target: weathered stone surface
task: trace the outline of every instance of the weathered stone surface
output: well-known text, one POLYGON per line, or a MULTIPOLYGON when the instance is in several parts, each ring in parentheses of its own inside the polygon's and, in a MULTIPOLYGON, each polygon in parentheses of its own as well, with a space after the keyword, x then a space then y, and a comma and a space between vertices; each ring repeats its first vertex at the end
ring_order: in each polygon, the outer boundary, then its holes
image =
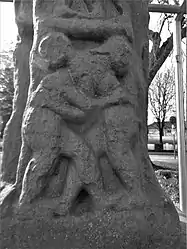
POLYGON ((30 84, 27 103, 22 123, 22 145, 17 168, 16 182, 12 185, 8 184, 2 188, 0 195, 1 217, 3 228, 1 235, 3 248, 62 248, 67 249, 74 248, 118 248, 139 249, 143 248, 162 249, 180 249, 180 225, 178 215, 173 204, 162 191, 157 181, 148 157, 146 124, 148 83, 147 79, 148 47, 148 39, 147 34, 148 20, 147 1, 133 0, 129 1, 109 0, 97 0, 93 1, 81 0, 67 1, 63 0, 47 1, 35 0, 33 6, 34 36, 30 59, 30 84), (7 239, 12 235, 12 243, 7 239))
POLYGON ((178 239, 172 228, 174 225, 166 216, 164 222, 171 225, 167 228, 163 226, 163 221, 161 221, 162 211, 158 210, 154 213, 156 216, 150 213, 150 209, 147 209, 137 212, 137 209, 133 210, 119 212, 111 211, 100 212, 80 217, 72 217, 72 216, 61 219, 57 216, 49 216, 48 219, 42 217, 33 219, 27 219, 23 218, 19 220, 15 220, 9 227, 9 237, 7 237, 7 231, 2 230, 1 232, 4 237, 2 248, 19 248, 54 249, 71 248, 86 249, 107 248, 111 249, 120 248, 136 249, 159 248, 180 248, 178 239), (160 225, 156 224, 157 217, 159 217, 160 225), (171 241, 171 234, 173 238, 171 241))

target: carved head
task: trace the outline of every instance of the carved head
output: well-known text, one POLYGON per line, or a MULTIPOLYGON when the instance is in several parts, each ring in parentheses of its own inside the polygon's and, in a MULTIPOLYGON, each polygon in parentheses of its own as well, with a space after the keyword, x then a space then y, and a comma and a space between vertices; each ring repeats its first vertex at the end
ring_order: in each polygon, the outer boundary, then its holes
POLYGON ((58 64, 59 61, 61 61, 61 67, 63 67, 63 62, 65 66, 66 65, 69 55, 72 49, 71 41, 69 40, 67 36, 66 37, 63 33, 57 32, 51 32, 49 33, 41 39, 41 40, 38 47, 38 51, 41 57, 46 60, 50 62, 50 64, 58 64))

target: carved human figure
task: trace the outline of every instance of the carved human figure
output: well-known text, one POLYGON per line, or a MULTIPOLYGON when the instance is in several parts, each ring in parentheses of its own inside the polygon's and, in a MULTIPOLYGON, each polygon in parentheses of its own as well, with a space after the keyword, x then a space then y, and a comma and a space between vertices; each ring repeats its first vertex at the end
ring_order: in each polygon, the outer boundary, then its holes
MULTIPOLYGON (((62 97, 67 85, 73 94, 67 97, 72 100, 75 95, 81 104, 81 108, 86 108, 89 110, 91 106, 87 100, 85 95, 73 87, 70 76, 67 70, 59 70, 59 72, 47 76, 33 93, 30 104, 24 117, 22 129, 22 140, 23 138, 22 151, 19 161, 16 182, 15 184, 17 189, 20 189, 22 180, 23 180, 23 184, 20 199, 20 204, 30 202, 33 198, 39 194, 44 186, 42 179, 49 171, 53 165, 54 160, 61 154, 74 160, 78 174, 83 184, 92 184, 100 185, 100 176, 97 166, 97 160, 95 156, 83 139, 68 128, 65 121, 83 123, 85 119, 85 113, 78 108, 68 105, 62 97), (32 151, 31 159, 24 153, 28 153, 28 149, 32 151), (44 107, 50 106, 52 110, 44 107), (51 92, 49 88, 54 88, 51 92), (58 82, 58 88, 55 88, 58 82), (63 86, 60 88, 60 84, 63 86)), ((107 98, 105 104, 112 101, 107 98)), ((102 188, 99 185, 98 190, 102 188)), ((70 91, 65 92, 70 94, 70 91)))
MULTIPOLYGON (((48 173, 52 166, 54 160, 60 153, 75 159, 79 176, 82 182, 86 184, 93 183, 100 189, 102 189, 98 167, 98 157, 93 154, 107 153, 112 166, 117 170, 125 186, 128 179, 127 170, 124 166, 124 163, 127 158, 132 161, 133 157, 126 144, 137 131, 137 123, 133 116, 127 119, 127 113, 129 116, 129 109, 119 107, 115 107, 119 113, 119 117, 115 117, 114 123, 114 108, 107 109, 104 113, 104 118, 100 129, 100 133, 105 132, 101 137, 105 137, 104 148, 93 148, 94 152, 87 146, 86 142, 68 128, 64 121, 67 120, 71 122, 82 122, 81 127, 81 133, 86 132, 89 138, 90 123, 84 111, 91 108, 93 115, 94 109, 103 108, 112 103, 116 103, 123 99, 126 104, 133 105, 131 96, 125 92, 123 87, 116 78, 116 76, 122 78, 128 73, 131 50, 128 40, 132 41, 132 33, 128 25, 122 26, 116 32, 116 23, 109 25, 105 25, 101 26, 101 32, 97 34, 97 38, 102 40, 106 30, 108 38, 98 48, 85 51, 73 51, 72 45, 68 38, 64 35, 67 32, 74 34, 76 29, 71 24, 72 30, 62 28, 69 24, 70 19, 63 19, 63 24, 60 17, 59 22, 64 34, 57 32, 49 32, 43 36, 39 43, 38 47, 40 58, 37 56, 35 62, 39 67, 50 69, 69 66, 70 70, 70 76, 67 69, 61 70, 44 78, 37 89, 31 94, 29 103, 26 109, 22 129, 22 137, 23 141, 17 173, 16 184, 16 189, 20 189, 23 181, 20 203, 25 203, 29 202, 41 191, 44 186, 42 178, 48 173), (68 101, 80 109, 64 104, 65 99, 61 98, 65 93, 68 101), (130 126, 132 127, 132 134, 129 132, 124 138, 124 129, 130 126), (46 47, 50 49, 50 44, 55 44, 55 50, 45 50, 46 47), (121 127, 121 131, 117 133, 115 127, 121 127), (76 90, 73 84, 77 86, 80 91, 76 90), (128 37, 120 34, 124 32, 128 37), (116 46, 112 47, 115 40, 116 46), (118 140, 115 134, 119 134, 118 140), (124 118, 121 116, 123 111, 124 118)), ((81 30, 83 37, 92 33, 96 33, 99 23, 94 27, 90 18, 89 23, 90 30, 81 30)), ((42 25, 52 26, 51 22, 47 18, 42 25)), ((98 142, 91 139, 92 148, 98 142)), ((119 14, 117 10, 111 13, 115 16, 119 14)), ((127 82, 133 83, 129 76, 127 82)), ((134 173, 133 178, 137 171, 133 169, 134 173)), ((67 15, 69 9, 64 13, 67 15)), ((73 11, 73 16, 77 13, 73 11)), ((79 12, 76 16, 81 16, 79 12)), ((94 128, 92 126, 90 134, 94 128)), ((102 11, 99 16, 102 17, 102 11)), ((131 105, 130 109, 133 110, 131 105)))
MULTIPOLYGON (((134 199, 143 201, 140 187, 137 180, 140 174, 140 170, 133 154, 136 149, 136 144, 138 144, 138 138, 140 130, 140 124, 141 122, 135 111, 136 105, 136 96, 137 92, 136 85, 136 77, 141 81, 141 76, 136 72, 135 65, 131 68, 130 60, 132 55, 130 46, 124 38, 125 37, 114 37, 110 39, 103 45, 97 49, 91 50, 90 53, 76 56, 70 63, 70 69, 72 73, 72 77, 82 91, 86 92, 87 95, 95 99, 96 102, 101 99, 107 96, 111 99, 116 97, 116 102, 112 103, 116 106, 111 105, 102 109, 97 118, 94 116, 98 123, 85 131, 85 138, 91 145, 98 159, 105 152, 111 165, 117 174, 126 190, 126 193, 133 192, 134 199), (109 43, 112 43, 114 38, 116 43, 115 51, 110 48, 109 43), (126 59, 117 52, 116 51, 120 51, 120 47, 126 56, 126 59), (116 76, 123 79, 120 83, 117 79, 116 76), (121 99, 118 99, 118 91, 121 95, 121 99), (101 142, 102 137, 104 141, 101 142)), ((73 104, 78 105, 78 103, 72 97, 73 104)))
MULTIPOLYGON (((60 152, 57 145, 58 143, 57 141, 58 139, 54 137, 55 136, 54 134, 56 133, 57 138, 60 133, 59 132, 59 128, 58 123, 60 123, 60 118, 56 118, 58 119, 54 122, 57 124, 53 126, 56 127, 54 132, 53 129, 50 134, 52 135, 48 134, 48 138, 50 142, 51 140, 51 136, 53 136, 52 144, 46 141, 43 141, 43 148, 41 147, 40 149, 40 144, 42 140, 40 138, 40 143, 36 142, 37 146, 38 147, 34 148, 36 146, 32 144, 34 140, 32 138, 32 142, 28 140, 27 142, 28 138, 23 141, 22 150, 18 167, 18 171, 17 176, 16 185, 19 186, 22 178, 23 178, 23 173, 29 157, 28 154, 28 150, 33 149, 31 150, 35 151, 35 155, 34 157, 36 161, 39 160, 46 162, 41 164, 41 166, 40 166, 36 167, 35 163, 31 160, 26 172, 25 176, 30 174, 27 173, 32 170, 30 169, 33 168, 41 173, 35 174, 39 176, 45 175, 45 173, 49 171, 49 169, 51 166, 53 161, 58 154, 59 153, 63 153, 64 152, 62 144, 61 143, 61 148, 60 152), (37 156, 37 151, 41 151, 41 149, 42 148, 43 150, 44 151, 43 156, 41 156, 41 152, 37 156), (54 147, 55 149, 51 151, 53 153, 49 152, 54 147), (41 167, 44 171, 40 170, 41 167), (46 154, 49 156, 44 156, 46 154), (56 131, 57 128, 58 131, 56 131), (45 145, 48 144, 48 146, 45 145)), ((23 186, 24 190, 22 192, 20 200, 24 201, 23 200, 25 195, 25 198, 31 198, 33 194, 34 195, 36 195, 38 191, 39 192, 41 187, 37 187, 41 184, 37 185, 36 186, 33 182, 32 185, 33 186, 35 185, 35 191, 31 190, 33 188, 28 188, 28 190, 30 189, 31 194, 28 194, 28 191, 26 190, 26 186, 29 186, 28 179, 24 178, 24 182, 23 186)), ((58 61, 55 57, 55 50, 52 54, 48 53, 47 52, 47 57, 50 57, 50 67, 54 67, 55 63, 57 67, 59 62, 61 67, 64 64, 66 64, 66 52, 68 51, 65 52, 60 55, 60 60, 58 57, 58 61), (54 57, 56 61, 54 63, 54 57)), ((42 44, 45 44, 46 40, 49 40, 44 38, 39 47, 40 51, 39 51, 41 56, 42 54, 44 58, 45 56, 45 51, 46 50, 42 51, 42 44)), ((29 127, 29 125, 23 125, 23 135, 28 136, 29 132, 27 126, 29 127)), ((54 33, 52 34, 52 38, 53 40, 53 37, 56 42, 58 38, 58 44, 63 39, 59 40, 62 36, 60 37, 60 35, 56 34, 56 38, 54 33)), ((102 76, 102 77, 106 79, 104 80, 107 84, 111 81, 109 73, 106 77, 102 76)), ((36 134, 38 134, 38 129, 36 127, 40 127, 44 128, 42 126, 37 124, 33 129, 31 127, 30 131, 32 130, 31 134, 32 134, 34 129, 35 130, 37 131, 36 134)), ((29 124, 29 121, 27 115, 30 111, 30 107, 28 107, 26 113, 25 121, 26 120, 29 124)), ((34 94, 36 94, 36 96, 39 96, 39 100, 42 97, 39 95, 43 93, 38 94, 37 90, 34 94)), ((65 41, 67 44, 64 49, 71 47, 68 42, 65 41)), ((43 65, 41 60, 39 60, 40 65, 44 67, 45 67, 45 60, 43 65)), ((60 106, 60 115, 65 116, 62 112, 62 108, 60 106)), ((29 116, 30 120, 34 120, 31 114, 29 114, 29 116)), ((36 107, 36 104, 32 98, 31 100, 31 104, 33 102, 36 107)), ((104 70, 109 69, 105 67, 101 75, 104 73, 104 70)), ((93 82, 92 78, 89 83, 91 82, 90 87, 93 82)), ((58 107, 58 111, 56 110, 57 108, 55 107, 56 109, 52 111, 58 112, 59 108, 58 107)), ((56 106, 56 99, 53 103, 53 105, 55 104, 56 106)), ((66 130, 65 134, 69 134, 68 133, 66 129, 63 130, 66 130)), ((75 145, 74 153, 77 148, 75 145)), ((91 168, 95 169, 96 165, 92 167, 91 168)), ((48 101, 48 105, 50 106, 50 101, 48 101)), ((42 116, 37 113, 36 116, 42 116)), ((84 87, 85 89, 85 84, 86 82, 84 81, 84 87)), ((100 91, 98 91, 98 93, 102 90, 100 86, 100 91)), ((86 172, 85 167, 82 168, 84 168, 84 172, 86 172)), ((31 135, 30 137, 30 138, 35 137, 31 135)), ((66 151, 67 156, 69 152, 66 151)), ((113 32, 113 30, 111 27, 111 31, 113 32)), ((85 162, 87 161, 85 160, 81 160, 85 162)), ((86 183, 86 180, 82 181, 86 183)), ((71 49, 69 52, 72 53, 71 49)), ((43 88, 42 92, 45 91, 43 88)), ((49 94, 47 93, 45 97, 49 94)), ((70 114, 68 115, 72 118, 70 114)), ((43 134, 41 132, 42 136, 43 138, 43 134)), ((46 65, 49 67, 49 64, 46 65)), ((48 37, 49 39, 50 41, 50 37, 48 37)), ((77 64, 76 59, 75 62, 77 64)), ((110 76, 113 77, 114 80, 114 76, 110 76)), ((64 117, 64 119, 66 118, 68 117, 64 117)), ((64 74, 63 76, 60 77, 64 77, 64 74)), ((48 126, 47 131, 49 128, 48 126)), ((71 150, 73 151, 72 147, 71 150)), ((46 45, 49 46, 49 44, 46 45)), ((76 115, 75 118, 77 118, 76 115)), ((49 131, 46 132, 49 133, 49 131)), ((92 161, 94 161, 93 158, 92 161)), ((58 55, 58 50, 57 53, 58 55)), ((118 81, 113 81, 116 82, 118 81)), ((39 135, 38 138, 40 137, 39 135)))
MULTIPOLYGON (((104 95, 108 97, 110 104, 114 100, 115 107, 106 108, 106 105, 94 118, 96 123, 101 118, 98 130, 98 125, 90 127, 90 119, 88 125, 85 124, 81 126, 81 133, 89 142, 91 144, 97 158, 103 153, 106 153, 112 166, 117 173, 127 192, 132 191, 141 199, 141 189, 137 189, 137 181, 136 180, 139 175, 138 167, 133 155, 132 148, 133 150, 138 136, 140 121, 137 117, 133 109, 134 102, 132 97, 124 91, 123 87, 116 78, 115 74, 121 77, 129 73, 129 74, 125 82, 126 84, 133 84, 134 80, 129 67, 128 59, 124 60, 124 58, 119 56, 119 54, 115 54, 115 65, 111 55, 113 51, 105 51, 109 42, 96 50, 92 50, 91 53, 84 53, 81 57, 80 53, 69 62, 70 69, 74 84, 82 91, 92 98, 92 103, 96 102, 99 108, 104 107, 105 99, 104 95), (103 141, 104 147, 100 146, 96 146, 99 144, 98 139, 105 138, 105 141, 103 141), (119 107, 115 105, 121 100, 121 104, 119 107), (101 112, 104 112, 104 118, 102 118, 101 112), (120 58, 117 62, 116 55, 120 58), (112 67, 117 69, 113 72, 112 67), (125 106, 121 106, 124 102, 125 106)), ((76 95, 70 98, 69 94, 73 92, 70 87, 69 91, 66 91, 70 102, 82 109, 84 109, 83 102, 76 98, 76 95)), ((49 89, 56 88, 56 89, 60 88, 59 82, 51 78, 50 83, 44 85, 49 89)), ((126 54, 130 53, 130 45, 126 44, 126 48, 123 37, 118 37, 119 45, 126 49, 126 54)), ((55 107, 52 103, 48 102, 45 106, 55 111, 55 107)), ((133 77, 138 77, 137 72, 133 77)), ((63 83, 61 87, 64 88, 63 83)), ((132 85, 131 88, 135 88, 132 85)))
MULTIPOLYGON (((78 95, 76 91, 70 85, 68 80, 60 83, 58 79, 66 78, 67 73, 63 72, 50 75, 43 80, 39 87, 34 93, 40 101, 50 95, 46 90, 47 87, 53 89, 56 87, 57 92, 61 89, 65 93, 65 86, 70 88, 66 88, 66 93, 76 93, 69 100, 81 109, 85 109, 85 105, 89 102, 87 108, 92 107, 93 114, 93 102, 95 98, 95 108, 104 107, 105 103, 102 97, 107 96, 107 101, 112 103, 113 99, 116 104, 123 95, 126 104, 131 105, 132 103, 130 95, 128 97, 120 83, 115 76, 123 78, 128 72, 129 68, 128 64, 131 59, 131 48, 128 40, 132 40, 132 37, 119 36, 113 35, 113 27, 110 25, 111 33, 107 41, 96 49, 93 49, 88 52, 77 52, 73 51, 71 44, 66 36, 54 32, 44 37, 39 46, 40 51, 40 55, 50 57, 50 63, 46 66, 51 67, 65 66, 68 62, 70 69, 70 73, 72 77, 74 84, 87 95, 87 102, 78 95), (63 43, 64 47, 60 49, 61 55, 56 59, 55 51, 50 54, 45 52, 45 43, 49 40, 57 41, 63 43), (117 87, 117 95, 114 91, 111 97, 110 92, 117 87), (115 49, 112 47, 115 39, 116 44, 115 49), (101 98, 99 103, 98 99, 99 95, 101 98), (89 95, 93 99, 88 99, 89 95), (43 85, 43 89, 39 88, 43 85), (43 94, 42 98, 39 94, 43 94), (89 58, 91 58, 91 64, 89 58)), ((55 131, 52 130, 50 137, 48 134, 48 141, 43 141, 43 148, 40 145, 42 139, 36 140, 37 148, 32 148, 31 141, 28 142, 29 146, 23 141, 22 152, 20 159, 20 163, 18 168, 17 181, 17 187, 23 178, 23 173, 25 169, 27 157, 25 151, 31 148, 35 151, 35 161, 41 161, 46 163, 34 163, 32 159, 27 168, 23 184, 23 190, 19 201, 25 202, 24 199, 31 198, 41 191, 42 185, 32 183, 32 188, 28 177, 32 168, 39 171, 35 173, 36 177, 35 182, 37 182, 39 177, 45 175, 52 166, 52 163, 59 153, 65 153, 66 156, 73 156, 77 149, 77 145, 74 141, 74 150, 70 141, 69 148, 64 141, 65 135, 72 134, 72 141, 78 139, 79 145, 84 143, 83 152, 87 147, 83 141, 74 133, 63 127, 64 135, 57 124, 61 123, 61 118, 68 120, 67 116, 71 117, 69 121, 74 120, 73 123, 82 117, 82 122, 81 132, 87 131, 89 138, 89 132, 90 124, 83 124, 86 119, 82 112, 74 116, 67 112, 78 110, 71 107, 63 107, 63 101, 55 98, 51 102, 47 98, 46 105, 38 102, 43 113, 42 105, 61 115, 56 121, 54 127, 58 126, 57 137, 61 134, 59 139, 54 137, 55 131), (50 143, 52 135, 54 144, 50 143), (43 150, 43 157, 41 154, 41 147, 43 150), (37 152, 40 151, 39 156, 37 152), (36 166, 36 164, 41 166, 36 166)), ((131 179, 135 178, 137 174, 137 170, 135 166, 127 170, 123 165, 126 160, 127 165, 132 164, 128 160, 133 161, 133 155, 127 144, 137 132, 138 122, 134 116, 133 107, 123 107, 115 107, 120 116, 116 118, 114 123, 114 107, 104 111, 104 118, 102 126, 107 126, 100 131, 105 130, 105 149, 95 149, 96 154, 106 153, 112 165, 118 173, 124 185, 127 186, 129 181, 129 170, 133 172, 131 179), (125 134, 124 129, 129 129, 130 126, 132 130, 125 134), (130 108, 131 118, 128 117, 130 108), (115 130, 118 126, 118 132, 115 130)), ((92 156, 86 156, 87 160, 81 155, 79 155, 83 163, 87 162, 87 166, 86 164, 82 167, 79 161, 77 161, 79 175, 83 183, 92 183, 88 180, 91 175, 93 178, 98 180, 91 180, 99 185, 99 171, 97 168, 97 160, 92 151, 92 156), (89 164, 91 165, 91 173, 86 173, 89 164), (85 180, 81 174, 87 175, 85 180), (89 159, 94 163, 89 163, 89 159), (93 177, 96 174, 96 178, 93 177)), ((38 127, 43 127, 36 122, 36 126, 30 130, 33 138, 33 130, 37 131, 36 133, 39 139, 38 127)), ((29 132, 26 124, 26 128, 23 134, 28 137, 29 132)), ((29 114, 30 121, 25 118, 28 124, 35 119, 29 114)), ((133 80, 128 77, 127 82, 133 84, 133 80)), ((26 115, 31 111, 28 107, 26 115)), ((32 99, 31 104, 36 105, 32 99)), ((37 112, 35 116, 41 116, 37 112)), ((91 144, 98 143, 93 141, 91 144)), ((90 25, 93 31, 95 29, 90 25)), ((51 113, 48 118, 51 119, 51 113)), ((46 44, 48 48, 50 44, 46 44)), ((66 24, 64 19, 63 24, 66 24)), ((42 138, 44 133, 41 133, 42 138)), ((119 34, 122 33, 120 29, 119 34)))

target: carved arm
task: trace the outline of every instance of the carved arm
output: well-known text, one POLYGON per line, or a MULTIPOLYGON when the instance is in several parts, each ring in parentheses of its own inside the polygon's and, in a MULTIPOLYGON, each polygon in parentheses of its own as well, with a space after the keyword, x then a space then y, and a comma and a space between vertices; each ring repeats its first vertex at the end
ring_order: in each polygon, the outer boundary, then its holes
POLYGON ((127 93, 126 92, 125 93, 123 88, 119 86, 112 92, 107 96, 106 97, 96 98, 90 98, 87 96, 82 92, 77 90, 76 88, 72 89, 72 87, 68 87, 66 88, 65 97, 66 99, 70 104, 75 106, 85 111, 96 108, 106 108, 112 105, 119 104, 131 104, 135 103, 134 99, 127 93))
POLYGON ((100 98, 92 98, 88 96, 80 90, 75 87, 73 83, 73 79, 71 77, 71 73, 63 70, 57 74, 51 75, 50 77, 46 77, 42 82, 40 86, 45 88, 48 92, 49 98, 42 106, 48 108, 62 116, 67 119, 78 118, 82 119, 86 116, 83 111, 87 111, 96 108, 105 108, 111 105, 122 103, 126 104, 129 103, 133 104, 133 99, 126 93, 125 93, 123 88, 119 86, 108 95, 108 96, 100 98), (57 94, 53 93, 57 90, 57 94), (61 82, 63 79, 63 83, 61 82))
POLYGON ((41 21, 41 22, 37 24, 43 26, 50 28, 54 28, 60 32, 61 32, 68 36, 72 36, 72 37, 81 39, 82 38, 86 38, 95 40, 96 39, 102 39, 104 40, 113 35, 124 35, 128 38, 131 43, 133 38, 132 29, 132 25, 129 20, 129 16, 127 15, 120 15, 120 16, 106 20, 100 19, 84 19, 74 18, 70 19, 54 17, 49 17, 41 21))
POLYGON ((79 109, 75 107, 71 106, 66 102, 65 101, 60 103, 60 102, 57 103, 56 101, 52 100, 51 100, 47 103, 42 105, 42 108, 46 108, 52 111, 61 116, 62 116, 63 119, 69 121, 78 121, 76 122, 82 121, 80 122, 84 121, 85 117, 85 113, 79 109))
POLYGON ((132 97, 127 93, 126 93, 122 87, 118 87, 113 91, 108 95, 108 96, 96 99, 92 99, 91 101, 92 103, 92 107, 96 107, 103 108, 103 109, 109 107, 113 105, 124 104, 129 104, 134 105, 134 103, 136 103, 132 97))
MULTIPOLYGON (((49 103, 52 99, 54 103, 53 105, 53 109, 58 107, 57 106, 57 102, 60 105, 64 105, 63 101, 67 102, 76 108, 80 108, 85 110, 91 108, 91 101, 88 96, 87 96, 81 91, 74 86, 74 82, 71 76, 71 74, 68 70, 62 69, 55 73, 45 77, 41 82, 40 85, 41 88, 45 89, 50 97, 51 100, 49 100, 45 101, 45 106, 49 106, 49 103)), ((59 111, 62 113, 63 115, 63 111, 59 111)))

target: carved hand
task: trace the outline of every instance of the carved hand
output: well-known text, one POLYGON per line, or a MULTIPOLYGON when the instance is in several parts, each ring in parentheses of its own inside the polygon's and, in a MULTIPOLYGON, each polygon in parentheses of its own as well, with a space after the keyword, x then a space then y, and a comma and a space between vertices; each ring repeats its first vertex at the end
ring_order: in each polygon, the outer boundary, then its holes
POLYGON ((77 107, 83 110, 90 110, 91 106, 91 99, 88 98, 83 92, 79 90, 74 87, 65 86, 64 88, 64 92, 62 92, 62 94, 66 101, 71 105, 75 107, 77 107))
POLYGON ((89 111, 96 108, 106 108, 112 105, 119 104, 132 104, 134 103, 133 99, 129 94, 125 93, 123 88, 119 87, 118 87, 109 95, 105 97, 99 98, 90 98, 83 93, 83 92, 70 88, 68 89, 69 88, 66 89, 65 98, 69 103, 85 111, 89 111))
POLYGON ((92 99, 92 107, 106 108, 112 105, 119 104, 133 104, 133 99, 126 93, 123 91, 125 90, 120 87, 118 87, 109 95, 105 97, 97 99, 92 99))

